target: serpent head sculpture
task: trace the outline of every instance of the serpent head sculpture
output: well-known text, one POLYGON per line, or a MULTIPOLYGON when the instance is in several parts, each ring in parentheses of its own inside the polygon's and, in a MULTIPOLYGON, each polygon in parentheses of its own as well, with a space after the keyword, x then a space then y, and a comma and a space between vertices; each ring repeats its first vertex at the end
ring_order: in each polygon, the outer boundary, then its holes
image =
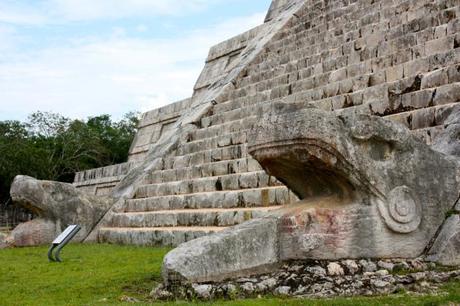
POLYGON ((163 275, 167 283, 176 280, 199 281, 218 281, 229 277, 264 271, 286 260, 299 259, 317 259, 332 260, 350 258, 413 258, 426 254, 446 220, 446 215, 457 203, 460 191, 458 158, 434 150, 416 137, 404 126, 375 116, 328 112, 313 108, 299 108, 295 105, 272 104, 248 135, 248 150, 267 172, 285 184, 301 200, 270 213, 261 219, 255 219, 221 232, 182 244, 164 258, 163 275))
POLYGON ((405 127, 379 117, 358 114, 340 115, 315 109, 294 110, 284 107, 274 107, 274 111, 265 116, 251 132, 249 150, 267 172, 286 184, 302 201, 284 209, 280 227, 281 257, 286 258, 307 258, 330 259, 370 257, 415 257, 421 255, 445 219, 446 212, 453 208, 459 196, 458 167, 456 160, 433 150, 419 140, 405 127))

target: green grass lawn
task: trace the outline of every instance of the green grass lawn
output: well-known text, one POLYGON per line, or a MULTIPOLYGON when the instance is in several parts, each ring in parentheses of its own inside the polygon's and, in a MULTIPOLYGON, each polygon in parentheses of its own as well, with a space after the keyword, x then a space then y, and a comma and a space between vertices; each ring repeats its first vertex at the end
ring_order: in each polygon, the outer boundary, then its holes
MULTIPOLYGON (((47 247, 0 250, 0 305, 144 305, 154 303, 147 298, 150 290, 161 281, 160 274, 162 259, 169 249, 163 248, 147 248, 125 247, 106 245, 69 245, 62 252, 63 263, 49 263, 46 257, 47 247), (133 304, 120 302, 123 296, 138 298, 142 303, 133 304)), ((405 294, 384 297, 362 298, 344 298, 329 300, 310 300, 267 298, 247 300, 227 301, 219 301, 207 304, 218 305, 374 305, 442 305, 451 302, 460 304, 460 282, 453 282, 445 286, 440 294, 432 296, 413 296, 405 294)), ((189 303, 183 301, 172 303, 164 303, 168 305, 202 305, 203 302, 189 303)))

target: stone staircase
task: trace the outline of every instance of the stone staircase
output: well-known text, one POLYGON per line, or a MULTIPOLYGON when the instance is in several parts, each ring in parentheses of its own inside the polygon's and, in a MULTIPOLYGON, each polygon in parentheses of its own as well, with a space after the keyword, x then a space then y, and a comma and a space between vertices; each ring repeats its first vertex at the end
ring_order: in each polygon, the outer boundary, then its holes
POLYGON ((124 207, 115 213, 108 225, 99 230, 99 240, 103 242, 142 245, 177 245, 183 242, 239 224, 289 203, 291 196, 286 187, 265 173, 257 162, 248 155, 246 147, 246 132, 253 122, 254 117, 240 108, 214 115, 210 114, 202 119, 202 127, 188 135, 187 140, 178 149, 175 156, 163 159, 163 169, 150 173, 136 189, 134 198, 126 200, 124 207))
MULTIPOLYGON (((460 3, 456 0, 431 1, 427 0, 352 0, 342 1, 304 0, 279 1, 280 8, 290 2, 302 2, 302 6, 274 35, 249 63, 230 82, 233 89, 221 91, 215 98, 214 107, 196 124, 198 128, 184 136, 183 141, 172 156, 163 157, 161 169, 149 173, 140 185, 136 186, 134 196, 115 212, 99 231, 99 242, 145 245, 174 245, 208 234, 262 215, 296 198, 279 182, 267 175, 247 153, 247 131, 270 106, 270 102, 278 101, 301 104, 339 113, 358 112, 385 117, 405 125, 428 144, 432 144, 449 114, 460 106, 460 3)), ((157 133, 158 140, 162 130, 190 106, 192 100, 200 100, 219 78, 229 72, 222 68, 237 62, 239 54, 244 54, 245 47, 276 20, 276 15, 270 15, 268 23, 212 48, 205 67, 196 85, 194 97, 171 107, 172 110, 151 112, 150 121, 138 135, 140 157, 132 160, 140 161, 154 142, 149 135, 157 133)))

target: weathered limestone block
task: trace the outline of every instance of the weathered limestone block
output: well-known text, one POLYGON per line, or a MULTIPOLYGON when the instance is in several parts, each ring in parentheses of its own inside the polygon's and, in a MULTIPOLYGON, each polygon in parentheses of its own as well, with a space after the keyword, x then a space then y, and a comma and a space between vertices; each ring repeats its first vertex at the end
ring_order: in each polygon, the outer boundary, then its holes
POLYGON ((445 129, 441 134, 437 136, 432 147, 436 150, 443 153, 460 157, 460 107, 455 107, 447 118, 444 122, 445 129))
MULTIPOLYGON (((450 66, 448 69, 448 79, 449 83, 460 82, 460 64, 455 64, 457 65, 450 66)), ((460 25, 460 22, 459 23, 460 25)))
MULTIPOLYGON (((447 212, 453 209, 459 196, 460 186, 457 174, 460 165, 456 159, 433 150, 418 140, 406 127, 378 117, 344 112, 340 115, 315 109, 301 109, 296 105, 281 104, 273 104, 273 110, 259 120, 249 135, 249 152, 267 172, 289 187, 301 200, 259 219, 245 223, 223 232, 186 243, 165 256, 163 271, 166 281, 182 280, 193 281, 214 281, 272 265, 279 261, 298 259, 321 259, 336 260, 346 258, 414 258, 422 255, 444 221, 447 212)), ((452 239, 452 249, 456 250, 457 243, 452 239)))
POLYGON ((12 232, 8 238, 9 244, 15 246, 31 246, 49 243, 54 239, 55 235, 65 229, 69 224, 79 224, 82 228, 76 237, 74 241, 82 241, 89 233, 114 202, 110 197, 94 196, 78 190, 71 184, 47 181, 40 181, 28 176, 16 176, 11 187, 10 193, 14 203, 22 206, 36 214, 38 218, 20 225, 12 232))
POLYGON ((258 177, 257 173, 251 172, 253 173, 244 174, 240 175, 239 182, 240 187, 243 188, 257 188, 258 186, 258 177))
POLYGON ((387 69, 386 74, 386 78, 388 82, 392 82, 403 78, 404 73, 403 69, 403 65, 397 65, 399 66, 390 67, 387 69))
POLYGON ((56 225, 53 221, 42 219, 35 219, 28 222, 22 223, 17 226, 6 239, 6 244, 9 246, 19 247, 34 246, 46 244, 51 242, 60 232, 56 225))
POLYGON ((445 222, 442 229, 430 250, 427 259, 430 260, 435 261, 444 265, 460 265, 460 214, 456 214, 449 217, 445 222))
POLYGON ((201 282, 207 281, 211 279, 217 281, 255 271, 260 272, 279 262, 277 231, 277 221, 263 218, 249 221, 244 224, 216 234, 185 243, 168 253, 164 260, 162 273, 165 280, 169 283, 184 281, 201 282))
POLYGON ((444 85, 448 83, 448 76, 447 69, 439 69, 424 75, 421 83, 421 87, 422 89, 429 88, 433 88, 444 85))
POLYGON ((420 129, 431 125, 435 118, 435 109, 433 108, 426 108, 418 110, 412 113, 412 117, 411 128, 414 129, 420 129))
POLYGON ((437 40, 432 40, 426 43, 425 47, 426 51, 426 55, 431 55, 439 53, 450 50, 454 47, 454 38, 452 37, 443 37, 445 38, 435 39, 437 40))
POLYGON ((460 100, 460 83, 455 83, 449 84, 438 88, 436 92, 436 94, 433 101, 435 105, 439 105, 444 104, 456 102, 460 100))
POLYGON ((329 77, 329 82, 337 82, 346 79, 347 75, 347 71, 346 68, 343 68, 336 70, 331 73, 329 77))
POLYGON ((230 175, 226 176, 223 176, 219 178, 218 182, 220 185, 222 190, 235 190, 239 189, 239 177, 234 175, 230 175))

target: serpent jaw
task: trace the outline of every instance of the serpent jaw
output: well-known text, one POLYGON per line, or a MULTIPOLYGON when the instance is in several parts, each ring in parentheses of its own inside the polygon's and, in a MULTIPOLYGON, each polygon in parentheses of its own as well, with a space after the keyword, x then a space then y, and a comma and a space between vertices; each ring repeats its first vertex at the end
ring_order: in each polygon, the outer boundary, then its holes
POLYGON ((249 135, 248 150, 267 172, 282 182, 302 200, 285 208, 281 211, 280 232, 281 254, 285 259, 310 257, 324 259, 331 259, 355 257, 398 257, 402 249, 407 257, 420 255, 444 219, 445 214, 454 204, 458 195, 458 183, 456 175, 457 164, 419 141, 404 127, 377 117, 351 114, 339 116, 333 113, 314 109, 301 110, 283 106, 276 106, 257 123, 249 135), (434 186, 434 182, 448 187, 449 194, 434 186))

